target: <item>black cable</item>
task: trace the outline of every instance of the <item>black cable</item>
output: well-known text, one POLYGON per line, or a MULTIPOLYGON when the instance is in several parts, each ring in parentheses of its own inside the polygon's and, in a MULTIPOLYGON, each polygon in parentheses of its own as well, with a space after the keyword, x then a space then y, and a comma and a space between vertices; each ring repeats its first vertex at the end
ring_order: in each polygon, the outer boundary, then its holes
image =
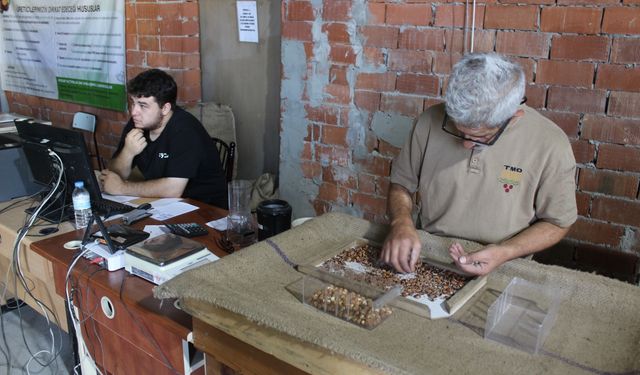
MULTIPOLYGON (((51 222, 59 227, 60 223, 64 221, 67 217, 66 212, 70 205, 67 201, 68 194, 67 193, 68 182, 63 168, 62 161, 55 158, 51 155, 54 164, 52 166, 53 173, 51 179, 47 185, 49 193, 51 193, 54 198, 48 201, 46 205, 42 208, 38 214, 40 217, 37 219, 44 219, 51 222), (60 177, 56 178, 56 173, 58 174, 62 173, 60 177), (52 216, 57 213, 58 213, 57 217, 52 216)), ((41 190, 46 192, 46 187, 41 190)), ((40 236, 38 235, 29 235, 32 236, 40 236)), ((28 216, 26 220, 30 219, 28 216)))
MULTIPOLYGON (((17 293, 19 284, 23 288, 25 293, 41 307, 46 315, 48 310, 54 320, 54 322, 59 328, 60 324, 57 315, 45 304, 32 293, 32 288, 29 288, 28 281, 24 276, 20 267, 20 245, 23 239, 31 228, 31 226, 35 221, 33 214, 28 221, 23 227, 18 230, 17 236, 14 244, 12 264, 14 272, 14 284, 17 293), (19 279, 20 284, 17 283, 19 279)), ((59 357, 61 351, 61 347, 55 353, 51 353, 52 359, 46 363, 42 363, 35 355, 27 342, 24 330, 22 314, 19 304, 17 310, 20 322, 20 327, 24 344, 33 359, 43 367, 48 366, 59 357)), ((53 195, 51 191, 34 212, 36 216, 48 202, 53 195)), ((63 173, 62 162, 58 157, 59 164, 60 162, 57 184, 61 181, 63 173)), ((51 320, 48 321, 50 332, 53 332, 51 325, 51 320)), ((62 343, 62 334, 58 330, 59 339, 62 343)), ((55 343, 55 337, 52 337, 52 347, 55 343)), ((52 155, 58 156, 53 153, 52 155)))
MULTIPOLYGON (((42 367, 46 367, 52 364, 60 355, 62 348, 60 347, 53 353, 49 353, 53 356, 49 361, 44 363, 39 360, 33 350, 28 344, 24 328, 24 320, 22 314, 22 310, 24 303, 18 303, 16 309, 20 324, 20 328, 21 334, 25 347, 33 359, 42 367)), ((32 289, 27 289, 26 285, 23 284, 23 288, 28 295, 38 304, 48 311, 54 319, 54 323, 59 327, 59 321, 56 314, 46 305, 34 296, 31 292, 32 289)), ((47 322, 50 332, 54 332, 51 325, 52 320, 48 320, 47 322)), ((58 337, 60 344, 62 341, 62 335, 59 329, 58 331, 58 337)), ((14 285, 17 285, 17 276, 14 272, 14 285)), ((51 339, 55 340, 55 336, 51 339)), ((26 280, 22 281, 26 283, 26 280)))
MULTIPOLYGON (((62 349, 61 346, 52 354, 52 358, 48 362, 44 363, 39 360, 34 353, 32 349, 28 344, 24 330, 22 312, 20 305, 19 304, 17 310, 19 318, 21 334, 25 347, 31 356, 35 359, 37 363, 43 367, 46 367, 52 364, 60 355, 62 349)), ((51 324, 52 321, 59 327, 60 325, 59 320, 57 316, 51 308, 50 308, 40 300, 33 295, 30 290, 26 289, 26 284, 23 284, 23 288, 28 295, 40 306, 49 312, 54 319, 47 321, 50 331, 52 331, 51 324)), ((62 335, 60 331, 58 331, 58 338, 60 343, 62 343, 62 335)))
POLYGON ((96 157, 98 166, 101 171, 106 168, 103 166, 105 165, 103 160, 101 156, 100 155, 99 150, 96 133, 94 128, 93 135, 94 145, 96 153, 96 157))
MULTIPOLYGON (((90 332, 86 323, 90 321, 92 324, 92 331, 100 349, 103 361, 106 359, 105 355, 104 346, 101 337, 96 328, 96 320, 92 319, 96 312, 99 311, 100 302, 95 293, 92 293, 96 299, 95 305, 91 308, 85 304, 88 299, 83 296, 89 296, 90 292, 94 292, 90 287, 90 281, 95 275, 104 270, 104 268, 100 267, 91 272, 87 277, 85 292, 83 295, 78 287, 78 298, 79 296, 78 306, 83 315, 81 320, 79 320, 79 324, 83 327, 85 332, 90 332)), ((88 351, 89 349, 91 354, 94 352, 93 343, 85 340, 83 334, 83 340, 88 351)), ((107 373, 105 362, 102 365, 103 374, 107 373)), ((89 265, 87 265, 84 271, 89 271, 89 265)), ((94 365, 99 366, 96 360, 94 365)))
MULTIPOLYGON (((2 350, 3 356, 6 358, 7 362, 7 374, 9 374, 12 367, 11 362, 12 362, 11 357, 11 352, 10 347, 7 340, 4 322, 4 315, 5 313, 4 308, 0 313, 0 328, 3 342, 5 347, 6 347, 7 351, 2 350)), ((7 287, 5 284, 5 288, 7 287)))
POLYGON ((21 198, 23 199, 16 200, 7 206, 1 209, 0 210, 0 215, 14 208, 15 208, 24 203, 35 198, 36 196, 40 195, 43 190, 44 192, 44 188, 39 191, 27 197, 21 198))
MULTIPOLYGON (((85 315, 84 311, 90 311, 86 309, 84 310, 82 305, 84 298, 82 291, 78 286, 79 284, 78 278, 74 278, 78 283, 74 283, 74 279, 70 273, 65 280, 65 288, 68 284, 71 288, 71 292, 69 294, 70 299, 73 301, 78 301, 77 305, 81 312, 85 315)), ((81 319, 78 316, 78 324, 84 324, 88 319, 92 318, 94 314, 98 307, 98 303, 96 301, 96 305, 89 315, 81 319)), ((74 264, 78 258, 83 255, 83 251, 77 251, 74 255, 70 264, 74 264)), ((79 270, 80 274, 87 272, 89 269, 90 265, 85 265, 84 269, 80 271, 79 270)), ((88 276, 91 277, 102 269, 97 269, 88 276)), ((71 310, 69 314, 74 314, 71 310)), ((87 289, 89 287, 87 284, 87 289)))
MULTIPOLYGON (((108 373, 106 369, 106 360, 104 348, 104 343, 103 345, 102 339, 97 329, 97 324, 95 319, 92 319, 91 322, 93 333, 100 349, 101 354, 103 361, 102 367, 102 371, 103 375, 108 373)), ((99 366, 96 361, 94 361, 95 365, 99 366)), ((88 332, 88 331, 85 325, 85 331, 88 332)))
MULTIPOLYGON (((43 215, 47 215, 46 214, 50 208, 54 205, 58 198, 59 194, 58 192, 58 195, 56 195, 55 199, 47 201, 45 207, 44 205, 40 211, 43 215)), ((55 194, 55 189, 58 189, 57 185, 56 180, 55 178, 52 178, 48 185, 49 186, 48 191, 49 194, 54 189, 53 194, 55 194)), ((28 215, 25 219, 25 224, 30 218, 28 215)), ((47 191, 44 188, 43 191, 47 191)), ((62 177, 64 178, 64 173, 62 177)))

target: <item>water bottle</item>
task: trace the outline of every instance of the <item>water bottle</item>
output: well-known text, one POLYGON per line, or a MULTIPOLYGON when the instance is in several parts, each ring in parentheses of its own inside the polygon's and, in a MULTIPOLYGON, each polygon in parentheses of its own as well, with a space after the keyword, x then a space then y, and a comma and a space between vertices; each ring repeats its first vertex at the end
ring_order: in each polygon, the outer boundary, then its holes
POLYGON ((75 223, 76 229, 82 229, 86 228, 92 215, 90 199, 90 194, 84 187, 83 181, 76 181, 74 185, 75 188, 72 194, 72 198, 75 217, 75 223))

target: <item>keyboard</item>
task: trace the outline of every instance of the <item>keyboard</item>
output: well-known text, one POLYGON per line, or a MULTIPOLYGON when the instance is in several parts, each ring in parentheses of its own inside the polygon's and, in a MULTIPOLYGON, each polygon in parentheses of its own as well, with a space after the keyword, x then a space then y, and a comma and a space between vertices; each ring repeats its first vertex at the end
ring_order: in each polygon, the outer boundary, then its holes
POLYGON ((108 217, 113 215, 122 214, 129 212, 135 209, 137 207, 132 206, 122 203, 106 199, 102 199, 96 202, 92 201, 91 203, 94 210, 98 212, 99 215, 108 217))
POLYGON ((208 230, 203 226, 199 224, 195 223, 170 224, 165 223, 164 225, 173 233, 185 237, 195 237, 204 235, 208 234, 208 230))

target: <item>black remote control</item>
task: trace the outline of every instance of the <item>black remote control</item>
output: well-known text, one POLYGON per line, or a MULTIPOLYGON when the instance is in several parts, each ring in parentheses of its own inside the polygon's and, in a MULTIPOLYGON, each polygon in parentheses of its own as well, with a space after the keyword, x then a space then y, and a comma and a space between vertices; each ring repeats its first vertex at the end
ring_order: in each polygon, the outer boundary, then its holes
POLYGON ((193 222, 192 223, 170 224, 165 223, 164 225, 173 233, 185 237, 195 237, 204 235, 208 234, 207 228, 197 223, 193 222))

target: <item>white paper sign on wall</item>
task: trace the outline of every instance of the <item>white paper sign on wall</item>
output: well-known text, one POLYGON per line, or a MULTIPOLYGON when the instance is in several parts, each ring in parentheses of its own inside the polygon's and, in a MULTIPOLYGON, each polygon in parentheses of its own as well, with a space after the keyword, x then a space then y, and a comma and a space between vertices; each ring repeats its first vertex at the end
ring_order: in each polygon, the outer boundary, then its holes
POLYGON ((259 40, 258 29, 257 8, 256 1, 237 1, 237 16, 239 35, 239 42, 249 42, 258 43, 259 40))

